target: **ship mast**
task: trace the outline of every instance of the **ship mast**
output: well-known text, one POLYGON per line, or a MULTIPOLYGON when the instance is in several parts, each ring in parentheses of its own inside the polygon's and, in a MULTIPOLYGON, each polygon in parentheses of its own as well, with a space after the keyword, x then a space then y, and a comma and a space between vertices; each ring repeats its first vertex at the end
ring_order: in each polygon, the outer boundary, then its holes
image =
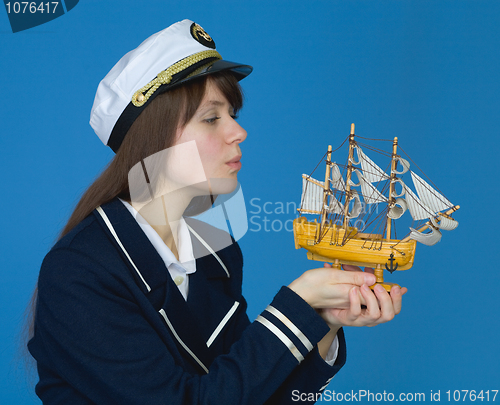
POLYGON ((355 126, 353 122, 351 125, 351 130, 349 138, 349 147, 348 162, 346 182, 346 195, 344 215, 344 222, 343 226, 347 233, 348 224, 349 202, 351 199, 351 190, 350 181, 352 173, 353 168, 352 167, 352 162, 355 142, 354 139, 355 134, 354 133, 355 126))
MULTIPOLYGON (((397 151, 398 139, 399 138, 395 137, 393 143, 392 160, 391 167, 390 184, 389 188, 388 205, 388 213, 394 204, 394 200, 392 196, 394 194, 396 174, 395 172, 397 164, 397 151)), ((387 229, 386 240, 390 240, 391 234, 391 226, 392 220, 388 215, 387 220, 387 229)))
POLYGON ((328 197, 330 189, 330 180, 331 166, 331 162, 332 146, 329 144, 328 149, 326 163, 326 169, 324 186, 323 201, 322 214, 320 226, 322 228, 326 221, 327 211, 326 207, 328 207, 328 197))

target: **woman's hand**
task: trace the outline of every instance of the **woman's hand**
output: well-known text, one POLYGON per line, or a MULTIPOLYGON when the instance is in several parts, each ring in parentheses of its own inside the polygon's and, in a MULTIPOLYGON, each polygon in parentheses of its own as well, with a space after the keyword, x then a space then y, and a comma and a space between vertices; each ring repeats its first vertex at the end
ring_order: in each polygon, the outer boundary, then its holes
MULTIPOLYGON (((307 271, 288 286, 312 307, 316 309, 330 308, 345 309, 350 309, 352 305, 350 295, 350 291, 355 287, 360 287, 364 285, 371 285, 375 283, 376 279, 374 275, 369 272, 363 272, 354 266, 349 266, 347 271, 332 269, 332 265, 325 264, 324 268, 318 268, 307 271)), ((364 305, 364 297, 362 303, 364 305)))
POLYGON ((330 264, 325 263, 323 268, 314 269, 307 271, 289 285, 291 289, 317 310, 334 332, 343 326, 372 326, 390 321, 400 312, 402 303, 402 296, 407 292, 407 288, 392 287, 390 294, 382 287, 377 285, 373 292, 368 286, 373 285, 376 279, 371 268, 365 268, 364 272, 358 266, 343 265, 344 271, 331 268, 330 264))
POLYGON ((373 326, 390 321, 401 311, 402 301, 402 296, 407 292, 407 288, 401 288, 397 286, 393 286, 389 294, 382 286, 376 285, 373 291, 366 285, 359 287, 355 286, 349 291, 350 305, 349 309, 333 308, 328 308, 317 310, 333 331, 342 326, 373 326), (362 299, 364 300, 366 307, 362 307, 362 299))

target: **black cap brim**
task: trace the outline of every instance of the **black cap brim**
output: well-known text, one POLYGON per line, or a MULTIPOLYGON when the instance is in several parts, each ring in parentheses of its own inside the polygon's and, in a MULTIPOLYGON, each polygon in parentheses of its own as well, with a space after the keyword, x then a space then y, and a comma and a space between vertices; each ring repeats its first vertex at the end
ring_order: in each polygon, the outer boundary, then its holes
POLYGON ((200 71, 193 75, 180 80, 176 82, 171 85, 182 84, 193 79, 224 71, 230 71, 236 78, 239 81, 245 78, 252 72, 253 68, 250 66, 236 63, 224 60, 216 60, 210 63, 200 71))

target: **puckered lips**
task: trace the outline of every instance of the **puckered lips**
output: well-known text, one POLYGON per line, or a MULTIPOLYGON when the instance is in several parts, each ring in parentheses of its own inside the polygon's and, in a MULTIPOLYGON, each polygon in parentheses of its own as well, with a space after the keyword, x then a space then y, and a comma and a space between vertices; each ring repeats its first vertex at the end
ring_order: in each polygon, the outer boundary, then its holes
POLYGON ((242 155, 238 155, 236 156, 227 162, 226 163, 229 167, 235 170, 237 170, 241 169, 241 163, 240 158, 241 160, 242 155))

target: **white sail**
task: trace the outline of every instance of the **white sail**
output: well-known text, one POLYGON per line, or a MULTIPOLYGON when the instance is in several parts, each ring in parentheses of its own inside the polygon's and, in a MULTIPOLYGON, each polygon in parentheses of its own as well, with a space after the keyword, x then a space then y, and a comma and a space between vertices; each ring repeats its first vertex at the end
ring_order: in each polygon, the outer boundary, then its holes
POLYGON ((454 205, 438 192, 435 190, 426 182, 412 171, 411 170, 411 174, 413 181, 414 185, 420 199, 425 206, 429 207, 432 211, 437 212, 448 209, 454 205))
POLYGON ((394 219, 399 219, 404 213, 407 209, 408 208, 406 202, 403 198, 397 198, 393 207, 390 208, 387 214, 389 218, 394 219))
POLYGON ((346 216, 350 219, 357 218, 360 214, 362 210, 362 204, 360 200, 360 198, 356 190, 351 190, 352 194, 352 198, 354 199, 354 203, 352 211, 346 216))
POLYGON ((394 170, 393 172, 396 174, 400 175, 405 173, 409 170, 410 166, 409 162, 405 159, 402 158, 398 156, 396 159, 402 166, 402 170, 400 171, 394 170))
POLYGON ((354 171, 358 177, 359 183, 355 185, 352 181, 350 185, 357 186, 361 185, 361 190, 365 203, 370 204, 385 202, 387 202, 388 198, 382 194, 369 182, 368 182, 366 178, 358 169, 354 169, 354 171))
POLYGON ((331 170, 331 180, 330 178, 332 188, 342 191, 345 191, 346 187, 339 168, 337 164, 333 162, 331 170))
POLYGON ((396 198, 401 197, 405 194, 406 190, 406 186, 403 181, 399 178, 395 178, 394 180, 391 180, 391 184, 394 184, 394 187, 392 197, 396 198), (402 188, 401 193, 397 194, 396 185, 395 187, 396 182, 400 184, 402 188))
POLYGON ((440 231, 435 229, 431 227, 431 232, 425 234, 416 230, 412 228, 410 228, 411 232, 409 237, 412 239, 416 240, 416 241, 428 246, 431 246, 437 243, 441 240, 442 235, 440 231))
POLYGON ((445 217, 439 214, 439 218, 440 222, 435 225, 441 229, 450 231, 456 229, 458 225, 458 221, 457 221, 452 218, 445 217))
POLYGON ((338 201, 333 195, 330 195, 330 199, 329 206, 325 207, 328 213, 343 214, 344 212, 344 208, 343 204, 338 201))
POLYGON ((382 180, 386 180, 390 177, 375 163, 365 154, 359 146, 355 146, 358 156, 359 162, 352 162, 358 164, 360 163, 362 168, 364 177, 368 182, 373 183, 377 183, 382 180))
MULTIPOLYGON (((406 198, 405 199, 406 203, 411 215, 414 220, 419 220, 428 219, 434 217, 435 213, 428 207, 420 201, 418 197, 414 194, 408 186, 404 185, 406 198)), ((400 179, 400 183, 405 184, 401 181, 400 179)))
POLYGON ((323 205, 324 191, 324 186, 318 185, 323 183, 311 178, 304 174, 303 177, 303 184, 301 202, 301 211, 311 211, 314 213, 320 213, 323 205))

